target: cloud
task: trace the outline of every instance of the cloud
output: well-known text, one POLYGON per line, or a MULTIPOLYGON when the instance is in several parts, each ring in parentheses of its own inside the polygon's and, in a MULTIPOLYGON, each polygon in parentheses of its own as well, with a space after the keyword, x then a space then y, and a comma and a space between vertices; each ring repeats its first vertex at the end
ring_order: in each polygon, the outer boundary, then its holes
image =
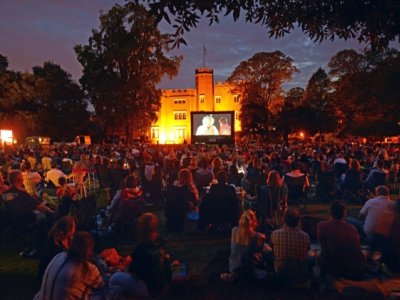
MULTIPOLYGON (((183 36, 189 44, 173 51, 167 55, 182 55, 183 59, 179 75, 171 80, 165 79, 159 86, 163 88, 185 88, 194 87, 194 74, 197 67, 203 66, 204 62, 203 44, 207 49, 205 65, 214 69, 215 81, 225 81, 234 69, 241 61, 249 58, 258 52, 264 51, 268 52, 279 50, 292 58, 297 66, 301 69, 301 73, 295 75, 292 82, 287 84, 304 87, 310 77, 319 67, 326 68, 330 58, 339 51, 348 48, 359 50, 365 47, 356 41, 347 41, 339 40, 317 43, 312 41, 298 29, 280 39, 269 38, 267 29, 258 24, 247 23, 242 20, 235 22, 229 16, 221 19, 220 23, 208 27, 208 21, 202 20, 198 26, 183 36)), ((0 53, 8 57, 10 62, 10 68, 18 70, 29 70, 36 65, 42 65, 44 61, 52 60, 71 73, 74 79, 78 80, 81 75, 82 69, 76 58, 73 47, 78 44, 86 44, 93 28, 99 27, 99 11, 110 9, 114 2, 107 0, 24 0, 0 0, 0 53)), ((171 25, 164 23, 160 25, 161 32, 174 32, 171 25)), ((120 5, 126 2, 119 0, 120 5)), ((400 44, 395 43, 398 49, 400 44)))

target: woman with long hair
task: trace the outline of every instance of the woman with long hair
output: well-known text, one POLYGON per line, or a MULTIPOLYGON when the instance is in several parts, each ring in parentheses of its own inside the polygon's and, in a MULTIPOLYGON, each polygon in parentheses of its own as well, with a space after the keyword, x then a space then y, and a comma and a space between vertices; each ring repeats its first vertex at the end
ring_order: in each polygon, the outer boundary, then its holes
POLYGON ((166 196, 167 201, 166 204, 165 214, 167 221, 167 229, 174 231, 184 231, 184 226, 186 214, 189 210, 198 205, 199 199, 199 194, 195 185, 193 181, 193 176, 189 169, 181 169, 178 174, 178 180, 174 184, 167 187, 166 196))
POLYGON ((225 281, 232 281, 247 267, 246 263, 248 260, 249 256, 255 252, 260 252, 263 248, 265 239, 265 235, 256 231, 257 223, 258 225, 256 214, 251 210, 247 210, 242 215, 239 221, 239 226, 233 228, 231 235, 231 254, 229 260, 229 273, 221 273, 221 279, 225 281))
POLYGON ((268 173, 267 184, 271 194, 272 205, 272 209, 274 210, 278 208, 282 208, 284 210, 287 206, 287 195, 288 193, 287 188, 278 172, 274 170, 273 170, 268 173))
POLYGON ((95 265, 90 262, 93 255, 94 239, 89 232, 77 232, 75 235, 67 252, 62 252, 55 256, 48 266, 44 274, 42 282, 41 289, 35 299, 45 300, 68 299, 89 299, 93 293, 94 289, 99 288, 103 286, 103 281, 99 271, 95 265))
POLYGON ((73 217, 69 216, 64 216, 56 221, 56 222, 50 230, 48 234, 48 238, 44 247, 41 253, 38 266, 38 275, 41 280, 47 267, 51 260, 58 254, 69 249, 73 237, 75 233, 76 227, 75 221, 73 217))

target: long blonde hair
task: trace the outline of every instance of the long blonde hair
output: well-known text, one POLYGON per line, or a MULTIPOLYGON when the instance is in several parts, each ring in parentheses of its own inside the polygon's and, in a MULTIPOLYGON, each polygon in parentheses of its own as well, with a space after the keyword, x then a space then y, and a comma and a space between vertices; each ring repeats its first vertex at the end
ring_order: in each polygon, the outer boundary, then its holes
POLYGON ((256 216, 253 210, 246 210, 242 215, 239 221, 239 226, 236 233, 232 240, 238 244, 246 246, 250 244, 251 239, 254 235, 256 223, 256 216))

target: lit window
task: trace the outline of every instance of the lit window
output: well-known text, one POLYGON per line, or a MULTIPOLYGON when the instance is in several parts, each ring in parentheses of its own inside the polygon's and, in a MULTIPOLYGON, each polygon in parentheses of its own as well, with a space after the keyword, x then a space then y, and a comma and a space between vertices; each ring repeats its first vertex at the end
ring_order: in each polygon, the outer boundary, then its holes
POLYGON ((154 139, 158 139, 159 137, 159 128, 157 127, 152 127, 151 130, 151 138, 154 139))
POLYGON ((200 95, 199 97, 200 103, 204 103, 205 101, 205 96, 204 95, 200 95))
POLYGON ((240 102, 240 95, 234 95, 234 103, 236 103, 240 102))
POLYGON ((186 120, 187 116, 186 112, 179 111, 175 111, 174 114, 174 120, 186 120))
POLYGON ((215 98, 215 102, 218 104, 221 103, 221 97, 220 96, 216 96, 215 98))
POLYGON ((186 104, 186 100, 184 99, 175 99, 174 102, 174 104, 186 104))
POLYGON ((186 138, 186 128, 184 127, 175 127, 175 136, 178 138, 186 138))

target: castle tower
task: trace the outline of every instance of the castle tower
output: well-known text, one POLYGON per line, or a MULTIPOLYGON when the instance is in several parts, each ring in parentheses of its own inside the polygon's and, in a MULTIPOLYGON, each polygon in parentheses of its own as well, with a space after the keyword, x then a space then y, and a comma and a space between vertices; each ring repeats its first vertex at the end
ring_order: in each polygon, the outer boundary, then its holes
POLYGON ((213 69, 204 67, 202 68, 197 68, 195 72, 195 77, 196 99, 196 111, 214 111, 214 88, 213 73, 213 69))

